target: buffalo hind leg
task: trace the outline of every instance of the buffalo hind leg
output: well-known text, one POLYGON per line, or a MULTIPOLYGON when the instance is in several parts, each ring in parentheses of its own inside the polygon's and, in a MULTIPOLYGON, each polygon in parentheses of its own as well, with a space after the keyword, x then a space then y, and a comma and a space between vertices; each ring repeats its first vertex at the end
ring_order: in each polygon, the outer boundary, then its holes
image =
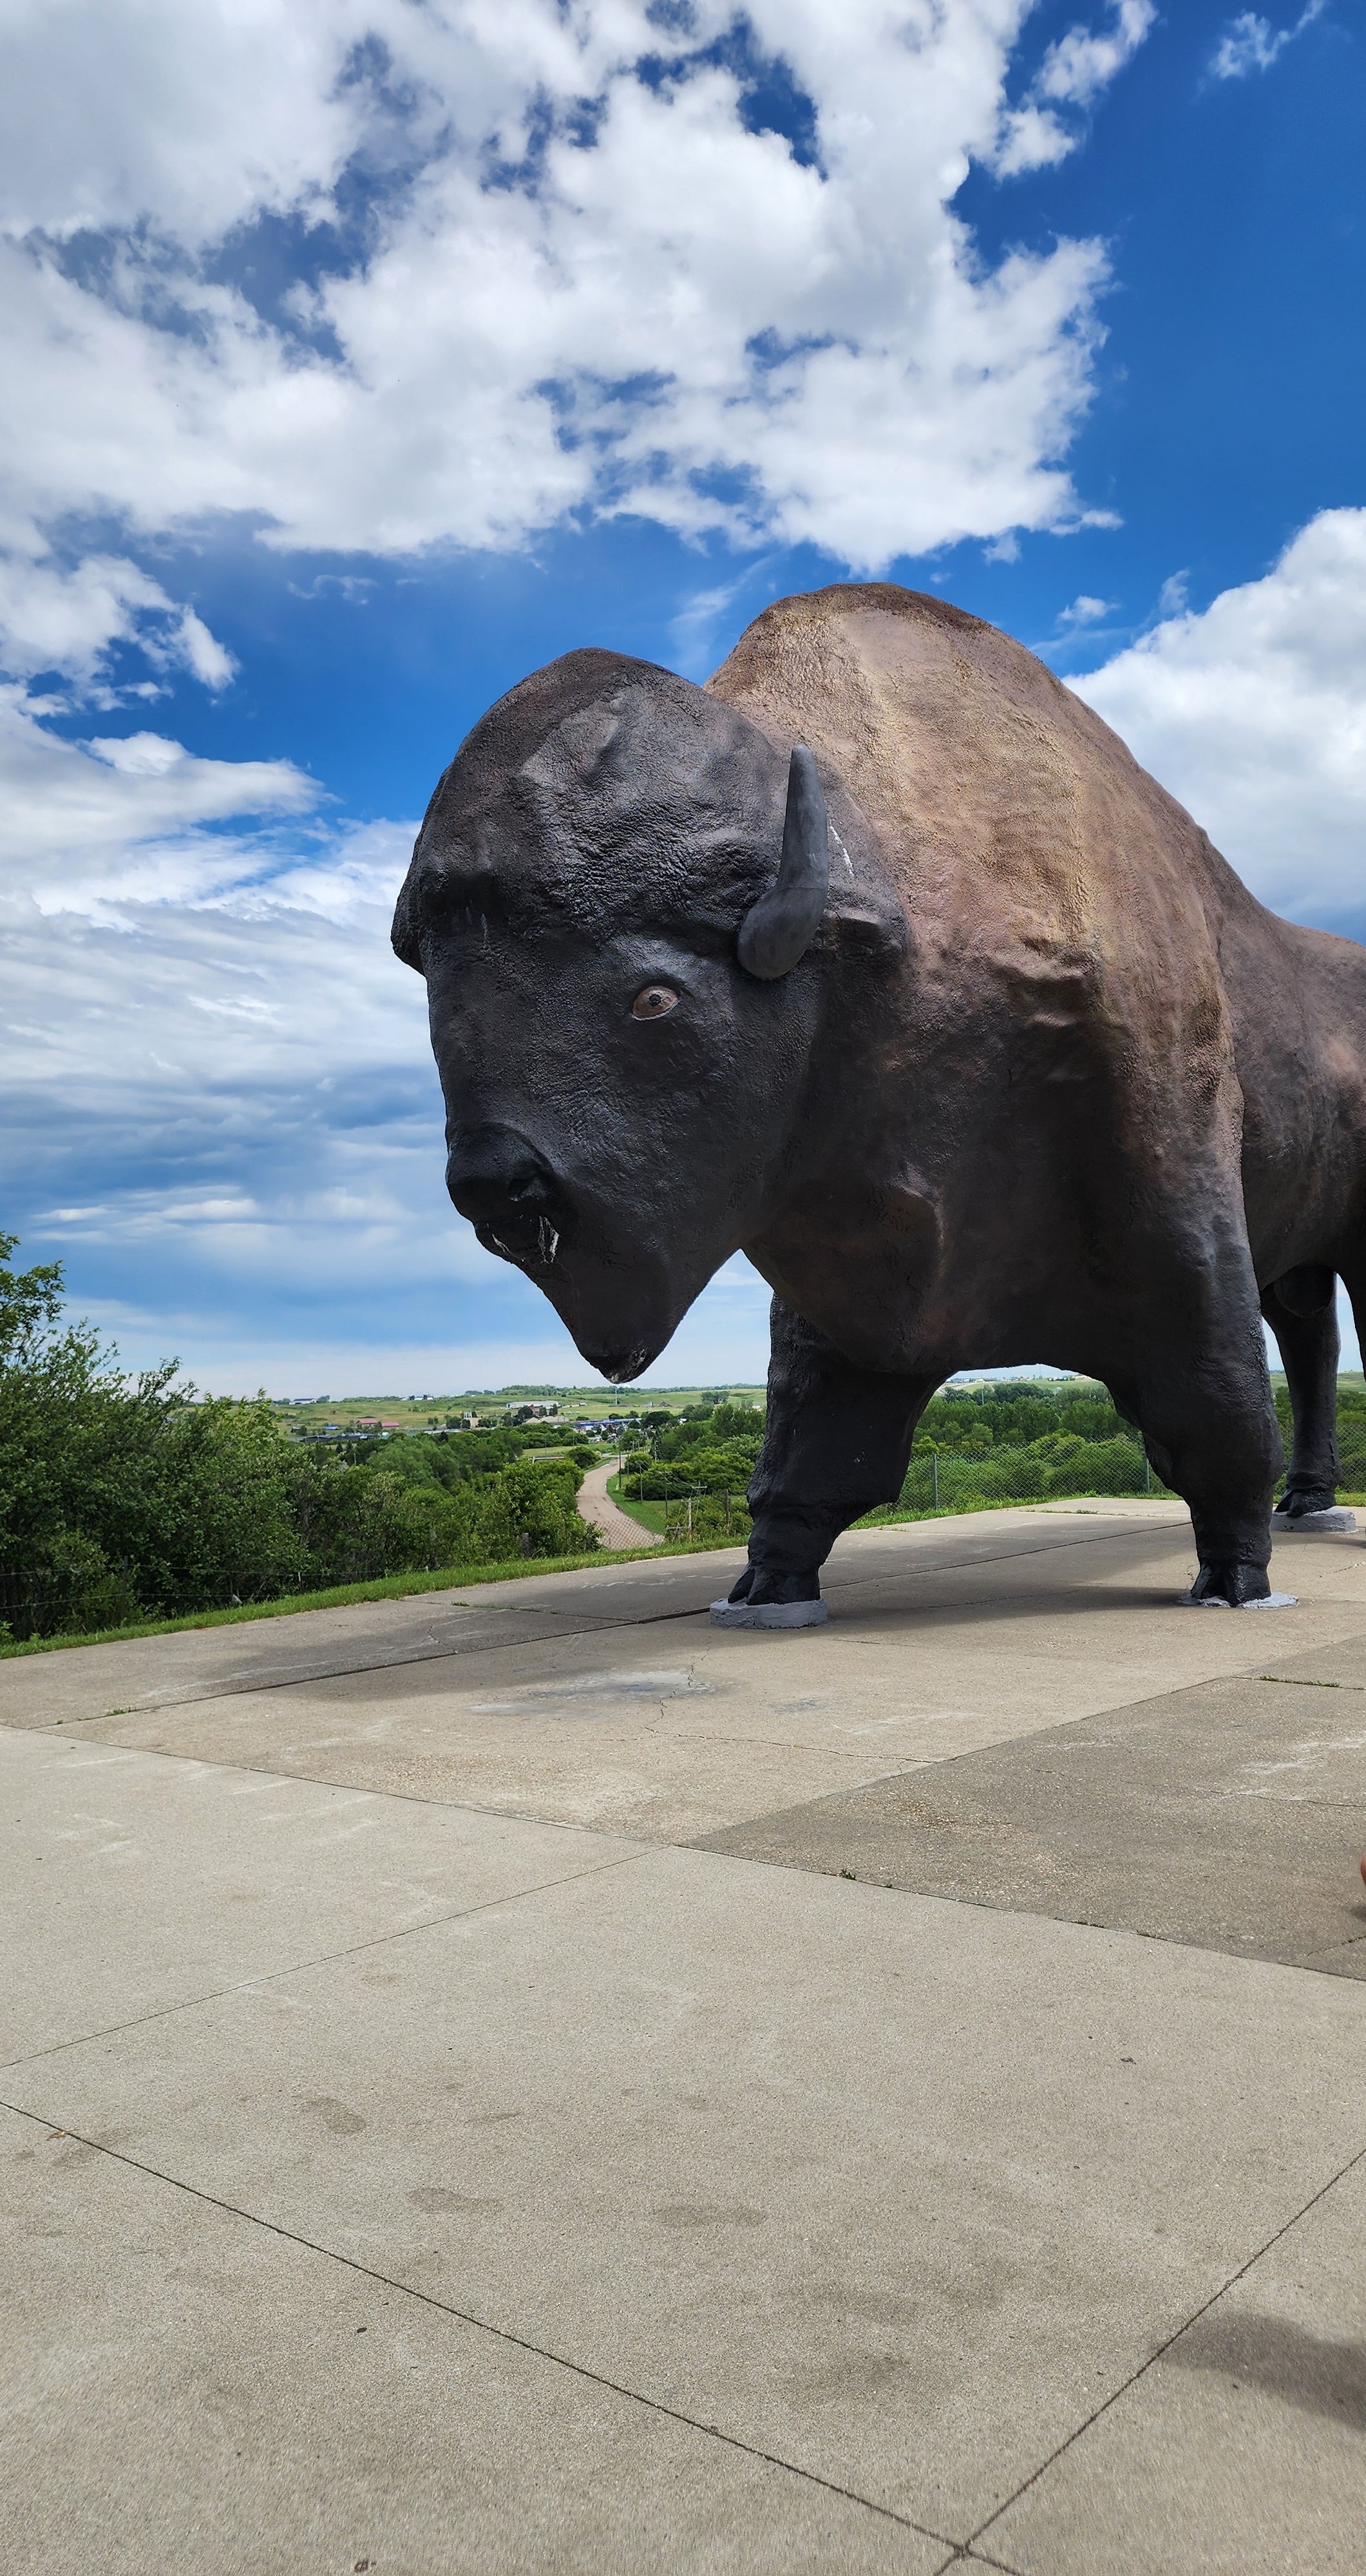
POLYGON ((824 1617, 818 1572, 839 1533, 866 1512, 899 1497, 906 1473, 914 1427, 938 1380, 897 1376, 856 1368, 827 1339, 775 1296, 771 1310, 771 1351, 765 1438, 747 1496, 753 1516, 748 1565, 725 1605, 712 1613, 724 1624, 801 1625, 824 1617))
POLYGON ((1337 1375, 1339 1351, 1334 1272, 1326 1267, 1304 1265, 1279 1278, 1264 1294, 1261 1309, 1277 1340, 1285 1370, 1293 1418, 1293 1447, 1289 1473, 1274 1509, 1291 1520, 1334 1508, 1339 1470, 1336 1436, 1337 1375))
POLYGON ((1111 1387, 1142 1432, 1148 1456, 1163 1481, 1182 1496, 1189 1506, 1200 1565, 1189 1600, 1239 1607, 1271 1595, 1267 1571, 1271 1550, 1270 1513, 1276 1478, 1285 1460, 1271 1395, 1259 1310, 1252 1301, 1236 1335, 1212 1333, 1197 1346, 1181 1335, 1175 1318, 1152 1338, 1163 1356, 1123 1388, 1111 1387))
MULTIPOLYGON (((1366 1244, 1359 1239, 1341 1261, 1338 1273, 1349 1300, 1364 1361, 1366 1361, 1366 1244)), ((1354 1462, 1349 1458, 1346 1475, 1349 1488, 1360 1484, 1361 1480, 1354 1462)))

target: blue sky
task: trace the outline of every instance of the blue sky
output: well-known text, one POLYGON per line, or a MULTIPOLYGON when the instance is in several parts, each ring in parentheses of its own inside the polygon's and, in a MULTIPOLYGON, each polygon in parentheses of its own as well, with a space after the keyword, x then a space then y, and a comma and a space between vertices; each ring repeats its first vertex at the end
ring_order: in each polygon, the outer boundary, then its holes
MULTIPOLYGON (((760 0, 745 14, 707 0, 200 0, 0 0, 7 55, 0 276, 8 350, 0 492, 0 841, 8 1167, 3 1220, 30 1258, 63 1258, 72 1295, 139 1365, 172 1351, 210 1388, 401 1392, 586 1374, 543 1299, 479 1248, 448 1206, 420 983, 388 955, 387 915, 426 796, 467 726, 516 677, 576 643, 617 644, 703 678, 766 599, 852 573, 934 587, 1025 640, 1092 698, 1266 899, 1295 917, 1366 934, 1366 475, 1363 468, 1363 18, 1354 0, 1292 10, 1008 0, 760 0)), ((766 1293, 738 1259, 706 1293, 653 1373, 663 1383, 760 1373, 766 1293)))

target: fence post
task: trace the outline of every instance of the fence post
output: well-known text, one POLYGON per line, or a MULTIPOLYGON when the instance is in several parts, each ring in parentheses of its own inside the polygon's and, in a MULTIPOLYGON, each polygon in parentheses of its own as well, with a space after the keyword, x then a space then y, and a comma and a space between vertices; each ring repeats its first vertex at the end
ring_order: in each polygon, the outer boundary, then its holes
POLYGON ((936 1449, 932 1454, 933 1505, 936 1511, 939 1507, 939 1486, 938 1453, 936 1449))
POLYGON ((1144 1456, 1145 1466, 1145 1493, 1151 1494, 1152 1478, 1151 1463, 1145 1450, 1144 1456))

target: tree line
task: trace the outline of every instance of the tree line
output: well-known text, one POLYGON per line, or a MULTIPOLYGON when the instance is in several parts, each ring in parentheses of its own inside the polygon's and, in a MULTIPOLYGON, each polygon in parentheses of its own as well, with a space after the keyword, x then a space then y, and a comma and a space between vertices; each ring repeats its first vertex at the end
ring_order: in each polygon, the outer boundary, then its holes
MULTIPOLYGON (((1138 1431, 1122 1417, 1106 1388, 1090 1381, 998 1381, 974 1387, 947 1387, 931 1399, 917 1426, 901 1495, 874 1518, 1088 1495, 1164 1494, 1167 1490, 1148 1463, 1138 1431)), ((725 1405, 692 1407, 684 1417, 646 1416, 646 1429, 659 1424, 649 1448, 635 1448, 624 1464, 628 1497, 664 1503, 666 1534, 681 1535, 680 1507, 686 1504, 692 1536, 744 1536, 750 1525, 742 1497, 762 1443, 763 1415, 756 1407, 725 1405)), ((1338 1438, 1344 1492, 1366 1492, 1366 1390, 1343 1384, 1338 1397, 1338 1438)), ((1292 1432, 1288 1393, 1278 1384, 1274 1397, 1288 1456, 1292 1432)))
POLYGON ((15 1238, 0 1235, 0 1624, 13 1637, 94 1629, 367 1581, 390 1574, 590 1553, 599 1541, 575 1509, 582 1459, 535 1463, 522 1453, 542 1433, 515 1431, 354 1444, 350 1456, 283 1440, 268 1400, 201 1399, 171 1361, 129 1379, 89 1323, 62 1323, 62 1265, 14 1269, 15 1238))
MULTIPOLYGON (((367 1582, 386 1575, 589 1555, 600 1543, 575 1506, 583 1470, 597 1455, 588 1445, 546 1461, 525 1454, 547 1437, 545 1424, 348 1442, 346 1451, 285 1440, 268 1400, 201 1399, 170 1362, 130 1379, 89 1323, 64 1323, 61 1264, 15 1270, 15 1239, 0 1234, 0 1637, 82 1631, 367 1582)), ((1069 1379, 944 1388, 919 1422, 901 1496, 876 1519, 1059 1496, 1161 1492, 1137 1437, 1103 1387, 1069 1379)), ((749 1403, 704 1400, 683 1410, 645 1412, 623 1466, 627 1497, 663 1504, 666 1535, 704 1543, 748 1534, 745 1490, 762 1446, 764 1412, 749 1403)), ((1338 1432, 1344 1493, 1366 1495, 1366 1389, 1339 1387, 1338 1432)), ((1288 1446, 1289 1402, 1282 1386, 1275 1397, 1288 1446)))

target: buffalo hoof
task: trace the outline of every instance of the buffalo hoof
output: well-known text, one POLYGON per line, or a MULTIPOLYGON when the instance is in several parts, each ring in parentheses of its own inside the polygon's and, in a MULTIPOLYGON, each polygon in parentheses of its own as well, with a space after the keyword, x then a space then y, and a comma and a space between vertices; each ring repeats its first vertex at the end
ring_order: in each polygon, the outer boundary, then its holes
POLYGON ((1295 1605, 1297 1596, 1271 1591, 1264 1569, 1233 1561, 1203 1565, 1190 1592, 1180 1597, 1182 1605, 1245 1609, 1270 1609, 1295 1605))
POLYGON ((752 1604, 748 1599, 738 1602, 723 1599, 710 1605, 711 1624, 722 1627, 771 1630, 799 1628, 826 1622, 829 1613, 823 1598, 817 1600, 752 1604))
POLYGON ((1272 1531, 1277 1533, 1353 1531, 1357 1525, 1355 1512, 1335 1505, 1306 1510, 1274 1511, 1271 1520, 1272 1531))
POLYGON ((828 1616, 826 1604, 820 1597, 818 1573, 814 1570, 798 1574, 782 1573, 751 1565, 745 1569, 728 1599, 711 1603, 710 1616, 713 1625, 737 1628, 790 1629, 824 1623, 828 1616))
POLYGON ((1326 1486, 1318 1489, 1289 1486, 1273 1506, 1273 1521, 1281 1521, 1288 1525, 1301 1518, 1333 1509, 1336 1501, 1335 1489, 1326 1486))

